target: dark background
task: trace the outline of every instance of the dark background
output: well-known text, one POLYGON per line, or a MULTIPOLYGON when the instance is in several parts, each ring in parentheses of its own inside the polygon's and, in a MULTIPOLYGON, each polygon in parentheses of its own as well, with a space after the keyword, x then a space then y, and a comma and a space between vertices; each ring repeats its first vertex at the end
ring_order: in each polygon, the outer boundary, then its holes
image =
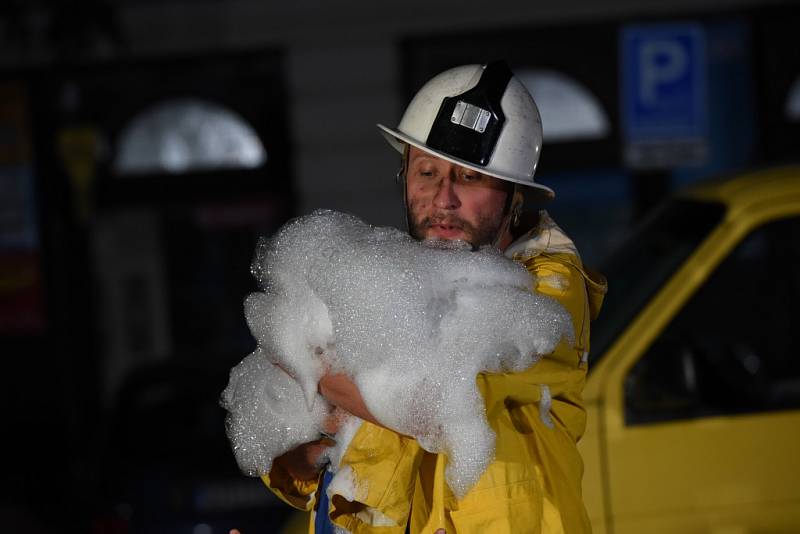
MULTIPOLYGON (((715 176, 799 159, 800 117, 786 112, 791 90, 800 91, 799 6, 789 2, 676 2, 668 12, 661 2, 644 2, 635 10, 625 1, 598 6, 591 2, 495 2, 491 10, 478 3, 348 2, 325 6, 303 1, 287 5, 264 2, 94 0, 79 2, 5 2, 0 8, 0 349, 4 366, 1 398, 4 448, 0 494, 0 529, 4 532, 223 532, 235 525, 249 532, 276 532, 289 512, 256 481, 240 475, 227 444, 218 398, 230 368, 255 347, 243 320, 242 300, 255 287, 248 268, 258 235, 268 235, 289 218, 320 207, 350 211, 377 225, 400 223, 400 201, 392 183, 398 159, 376 133, 375 121, 394 126, 409 98, 431 75, 454 65, 505 58, 514 70, 545 69, 569 77, 593 95, 608 120, 608 131, 595 138, 546 140, 536 180, 555 188, 559 197, 548 209, 578 244, 587 263, 599 264, 654 205, 675 189, 715 176), (707 38, 708 156, 700 165, 671 164, 650 170, 626 165, 621 120, 620 33, 632 24, 700 24, 707 38), (160 167, 127 171, 117 165, 125 148, 125 132, 161 106, 178 110, 185 102, 209 104, 254 134, 266 152, 266 161, 256 165, 160 167)), ((218 118, 170 135, 171 120, 150 123, 152 139, 201 144, 204 128, 219 131, 218 118)))

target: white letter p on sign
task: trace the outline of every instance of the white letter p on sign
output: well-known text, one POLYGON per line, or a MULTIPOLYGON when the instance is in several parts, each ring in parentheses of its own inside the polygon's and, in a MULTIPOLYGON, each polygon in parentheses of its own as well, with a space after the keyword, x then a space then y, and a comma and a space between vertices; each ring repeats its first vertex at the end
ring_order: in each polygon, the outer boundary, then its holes
POLYGON ((639 56, 641 77, 639 86, 641 102, 646 105, 655 105, 658 100, 658 87, 663 84, 678 80, 684 73, 688 64, 687 52, 677 41, 661 40, 643 43, 639 56))

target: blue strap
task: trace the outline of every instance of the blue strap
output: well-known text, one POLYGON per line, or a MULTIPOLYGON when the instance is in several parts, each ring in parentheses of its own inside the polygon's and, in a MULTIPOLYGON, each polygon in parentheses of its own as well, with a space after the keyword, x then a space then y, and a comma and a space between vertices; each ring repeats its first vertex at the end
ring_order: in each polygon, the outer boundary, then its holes
POLYGON ((334 475, 327 469, 325 469, 322 481, 319 488, 319 505, 316 512, 314 528, 315 534, 335 534, 333 523, 329 520, 329 500, 326 491, 334 475))

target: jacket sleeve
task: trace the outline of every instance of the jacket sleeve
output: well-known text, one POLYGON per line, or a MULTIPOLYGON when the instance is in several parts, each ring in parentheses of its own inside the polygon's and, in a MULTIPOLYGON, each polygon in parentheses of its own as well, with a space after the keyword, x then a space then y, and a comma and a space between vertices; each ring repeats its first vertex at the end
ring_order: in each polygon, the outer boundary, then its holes
POLYGON ((517 258, 535 278, 535 291, 559 302, 570 313, 574 341, 562 340, 555 350, 524 371, 512 373, 480 373, 477 382, 485 403, 487 419, 497 436, 495 459, 475 486, 460 500, 433 504, 434 509, 443 505, 446 532, 510 532, 530 534, 573 533, 590 533, 589 521, 581 497, 582 462, 575 444, 585 430, 586 416, 581 397, 587 370, 585 355, 588 351, 590 304, 584 270, 577 255, 564 252, 538 251, 526 257, 517 258))
MULTIPOLYGON (((349 469, 353 491, 348 493, 347 499, 333 488, 333 494, 330 504, 330 517, 335 523, 351 532, 362 532, 373 527, 382 527, 381 531, 387 534, 403 534, 409 513, 415 480, 413 476, 424 452, 414 440, 382 427, 364 421, 350 443, 341 461, 339 470, 349 469)), ((280 499, 293 507, 303 511, 311 511, 316 505, 316 493, 319 487, 319 480, 303 481, 295 479, 275 463, 272 470, 261 479, 280 499)))
POLYGON ((314 508, 316 501, 315 496, 320 480, 302 481, 295 479, 286 471, 278 465, 274 464, 271 470, 268 474, 262 476, 261 478, 265 485, 283 501, 295 508, 304 511, 310 511, 314 508))
POLYGON ((334 523, 354 533, 370 531, 372 527, 381 527, 381 532, 388 534, 403 534, 409 515, 415 480, 414 474, 418 468, 423 452, 415 440, 379 426, 364 422, 353 438, 342 459, 340 469, 349 469, 355 491, 346 500, 342 495, 334 494, 331 500, 330 516, 334 523))
MULTIPOLYGON (((553 298, 566 308, 573 321, 575 343, 573 347, 578 358, 578 362, 566 361, 562 363, 584 363, 589 350, 589 325, 599 312, 607 287, 605 280, 599 275, 584 268, 579 258, 572 254, 544 252, 523 260, 525 267, 535 277, 536 283, 535 290, 539 293, 553 298)), ((549 357, 559 359, 563 352, 549 357)))

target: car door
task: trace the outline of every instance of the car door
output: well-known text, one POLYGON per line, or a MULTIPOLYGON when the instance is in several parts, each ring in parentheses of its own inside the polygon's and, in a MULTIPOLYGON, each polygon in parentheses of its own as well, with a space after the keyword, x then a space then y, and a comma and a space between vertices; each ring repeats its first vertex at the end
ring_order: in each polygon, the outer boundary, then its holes
POLYGON ((800 206, 797 201, 765 205, 759 215, 730 220, 714 232, 701 253, 693 255, 629 327, 612 351, 610 370, 604 375, 601 411, 606 466, 605 495, 610 530, 615 533, 794 532, 800 527, 800 486, 795 482, 800 472, 800 248, 800 206))

